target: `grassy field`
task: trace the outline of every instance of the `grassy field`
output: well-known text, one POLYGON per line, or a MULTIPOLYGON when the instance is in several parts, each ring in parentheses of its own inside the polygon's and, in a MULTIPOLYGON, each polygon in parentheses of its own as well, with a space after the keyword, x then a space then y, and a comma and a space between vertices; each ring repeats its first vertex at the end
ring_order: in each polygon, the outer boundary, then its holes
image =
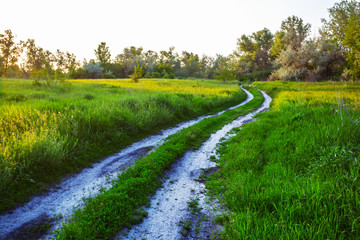
POLYGON ((222 155, 219 161, 221 171, 212 176, 207 186, 215 195, 219 196, 229 213, 217 219, 225 224, 224 239, 360 239, 360 164, 360 86, 359 82, 339 83, 328 82, 324 83, 257 82, 253 85, 271 94, 274 99, 270 112, 259 114, 258 120, 243 127, 234 138, 225 144, 221 151, 222 155))
POLYGON ((34 85, 33 81, 12 79, 0 79, 0 211, 13 207, 16 203, 25 201, 31 195, 42 191, 66 174, 76 171, 96 161, 105 156, 115 152, 135 141, 156 132, 160 129, 197 116, 214 112, 236 104, 244 100, 245 95, 236 84, 221 84, 217 81, 205 80, 142 80, 137 84, 127 80, 76 80, 45 86, 34 85))
POLYGON ((62 228, 57 232, 57 239, 112 239, 118 231, 125 227, 129 227, 133 224, 139 223, 147 213, 139 207, 149 202, 149 196, 155 193, 156 189, 161 186, 161 177, 166 169, 169 169, 171 165, 182 156, 190 149, 198 148, 209 138, 212 133, 220 129, 226 124, 242 116, 259 107, 263 101, 263 96, 258 90, 250 89, 255 98, 248 103, 242 106, 212 118, 205 119, 169 137, 167 141, 150 154, 138 160, 135 165, 129 168, 122 174, 118 178, 113 187, 86 201, 84 208, 76 210, 70 220, 63 224, 62 228))

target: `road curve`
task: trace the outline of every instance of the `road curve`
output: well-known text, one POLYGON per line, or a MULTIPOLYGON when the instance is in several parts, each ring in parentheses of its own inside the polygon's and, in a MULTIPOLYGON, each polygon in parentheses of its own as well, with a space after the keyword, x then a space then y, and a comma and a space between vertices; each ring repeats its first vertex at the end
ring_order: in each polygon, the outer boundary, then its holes
MULTIPOLYGON (((173 240, 185 239, 181 233, 183 227, 179 224, 180 220, 188 220, 189 211, 188 206, 188 202, 195 198, 199 198, 199 205, 206 206, 204 193, 205 189, 204 183, 197 181, 202 173, 204 169, 215 167, 216 163, 210 160, 210 156, 216 154, 216 145, 224 139, 229 138, 232 134, 228 133, 235 127, 239 127, 243 124, 254 120, 254 115, 265 110, 269 109, 272 99, 265 92, 261 91, 264 97, 264 101, 260 108, 246 115, 241 117, 226 125, 220 130, 215 133, 196 151, 189 151, 180 159, 175 163, 169 171, 164 174, 170 178, 164 179, 163 188, 158 190, 151 200, 150 207, 145 209, 148 213, 148 217, 144 219, 142 223, 133 227, 130 231, 122 230, 118 235, 116 239, 156 239, 173 240)), ((189 234, 186 239, 211 239, 211 229, 206 229, 207 225, 198 230, 199 235, 195 237, 189 234)), ((199 214, 211 218, 208 208, 203 208, 199 214)))
POLYGON ((39 196, 35 196, 27 203, 20 207, 6 212, 0 216, 0 240, 22 237, 29 229, 33 229, 37 225, 41 225, 46 223, 50 223, 52 229, 44 236, 40 235, 32 239, 41 238, 51 238, 51 233, 53 229, 57 229, 62 221, 69 218, 74 210, 82 206, 84 199, 97 194, 104 188, 108 188, 112 185, 112 181, 126 168, 134 163, 138 158, 147 154, 153 149, 164 141, 169 136, 183 129, 195 124, 203 119, 218 116, 226 111, 234 109, 247 103, 253 99, 253 95, 242 88, 247 94, 246 100, 237 105, 212 115, 201 116, 196 119, 184 122, 174 127, 160 131, 157 135, 152 135, 138 142, 134 143, 120 152, 106 158, 100 162, 95 164, 90 168, 85 168, 79 173, 63 179, 62 182, 52 188, 45 194, 39 196))

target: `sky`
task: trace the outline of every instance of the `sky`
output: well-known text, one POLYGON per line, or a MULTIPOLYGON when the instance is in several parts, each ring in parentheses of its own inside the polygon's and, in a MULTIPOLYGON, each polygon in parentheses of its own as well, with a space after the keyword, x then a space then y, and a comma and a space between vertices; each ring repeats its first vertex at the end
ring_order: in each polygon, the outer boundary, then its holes
POLYGON ((0 0, 0 32, 3 33, 5 29, 11 29, 16 36, 16 40, 35 39, 36 44, 44 49, 54 52, 58 49, 76 54, 78 60, 95 58, 94 51, 100 42, 106 42, 110 49, 113 58, 125 48, 130 46, 143 47, 145 51, 150 50, 156 51, 167 50, 173 45, 178 53, 185 51, 212 56, 218 54, 227 55, 232 53, 236 48, 237 39, 243 34, 249 35, 266 27, 273 33, 280 29, 281 22, 294 14, 313 26, 311 36, 315 36, 319 27, 321 27, 321 18, 328 19, 328 8, 333 7, 336 0, 206 0, 78 0, 0 0))

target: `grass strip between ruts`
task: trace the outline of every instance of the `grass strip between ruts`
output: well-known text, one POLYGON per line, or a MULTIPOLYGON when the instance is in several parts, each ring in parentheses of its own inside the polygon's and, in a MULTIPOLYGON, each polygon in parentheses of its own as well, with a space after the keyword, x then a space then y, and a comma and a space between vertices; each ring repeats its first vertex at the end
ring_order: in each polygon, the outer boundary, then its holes
POLYGON ((212 118, 206 119, 169 137, 167 141, 148 155, 138 160, 136 164, 128 169, 122 174, 120 174, 117 180, 111 188, 86 201, 84 208, 76 210, 69 221, 63 224, 60 230, 56 232, 56 239, 108 239, 112 237, 122 228, 139 222, 146 213, 139 211, 139 207, 145 204, 149 201, 149 196, 154 193, 161 185, 161 176, 165 170, 170 168, 170 166, 188 150, 192 148, 198 148, 214 132, 220 129, 226 124, 238 118, 239 116, 244 115, 259 107, 264 100, 262 95, 258 90, 250 89, 250 92, 254 95, 254 99, 245 105, 212 118))

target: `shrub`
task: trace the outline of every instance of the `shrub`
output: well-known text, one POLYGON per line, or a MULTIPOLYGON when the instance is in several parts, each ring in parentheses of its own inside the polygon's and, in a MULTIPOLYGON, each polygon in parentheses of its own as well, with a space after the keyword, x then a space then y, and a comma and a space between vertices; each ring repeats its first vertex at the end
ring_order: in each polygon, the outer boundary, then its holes
POLYGON ((312 82, 336 76, 342 72, 338 70, 343 68, 345 60, 344 55, 341 49, 333 43, 329 41, 317 40, 311 40, 302 45, 300 49, 295 49, 289 48, 281 52, 276 62, 280 67, 278 70, 271 74, 270 80, 288 80, 293 81, 297 80, 312 81, 312 82))
POLYGON ((161 74, 160 73, 155 71, 155 72, 152 73, 152 78, 161 78, 161 74))

